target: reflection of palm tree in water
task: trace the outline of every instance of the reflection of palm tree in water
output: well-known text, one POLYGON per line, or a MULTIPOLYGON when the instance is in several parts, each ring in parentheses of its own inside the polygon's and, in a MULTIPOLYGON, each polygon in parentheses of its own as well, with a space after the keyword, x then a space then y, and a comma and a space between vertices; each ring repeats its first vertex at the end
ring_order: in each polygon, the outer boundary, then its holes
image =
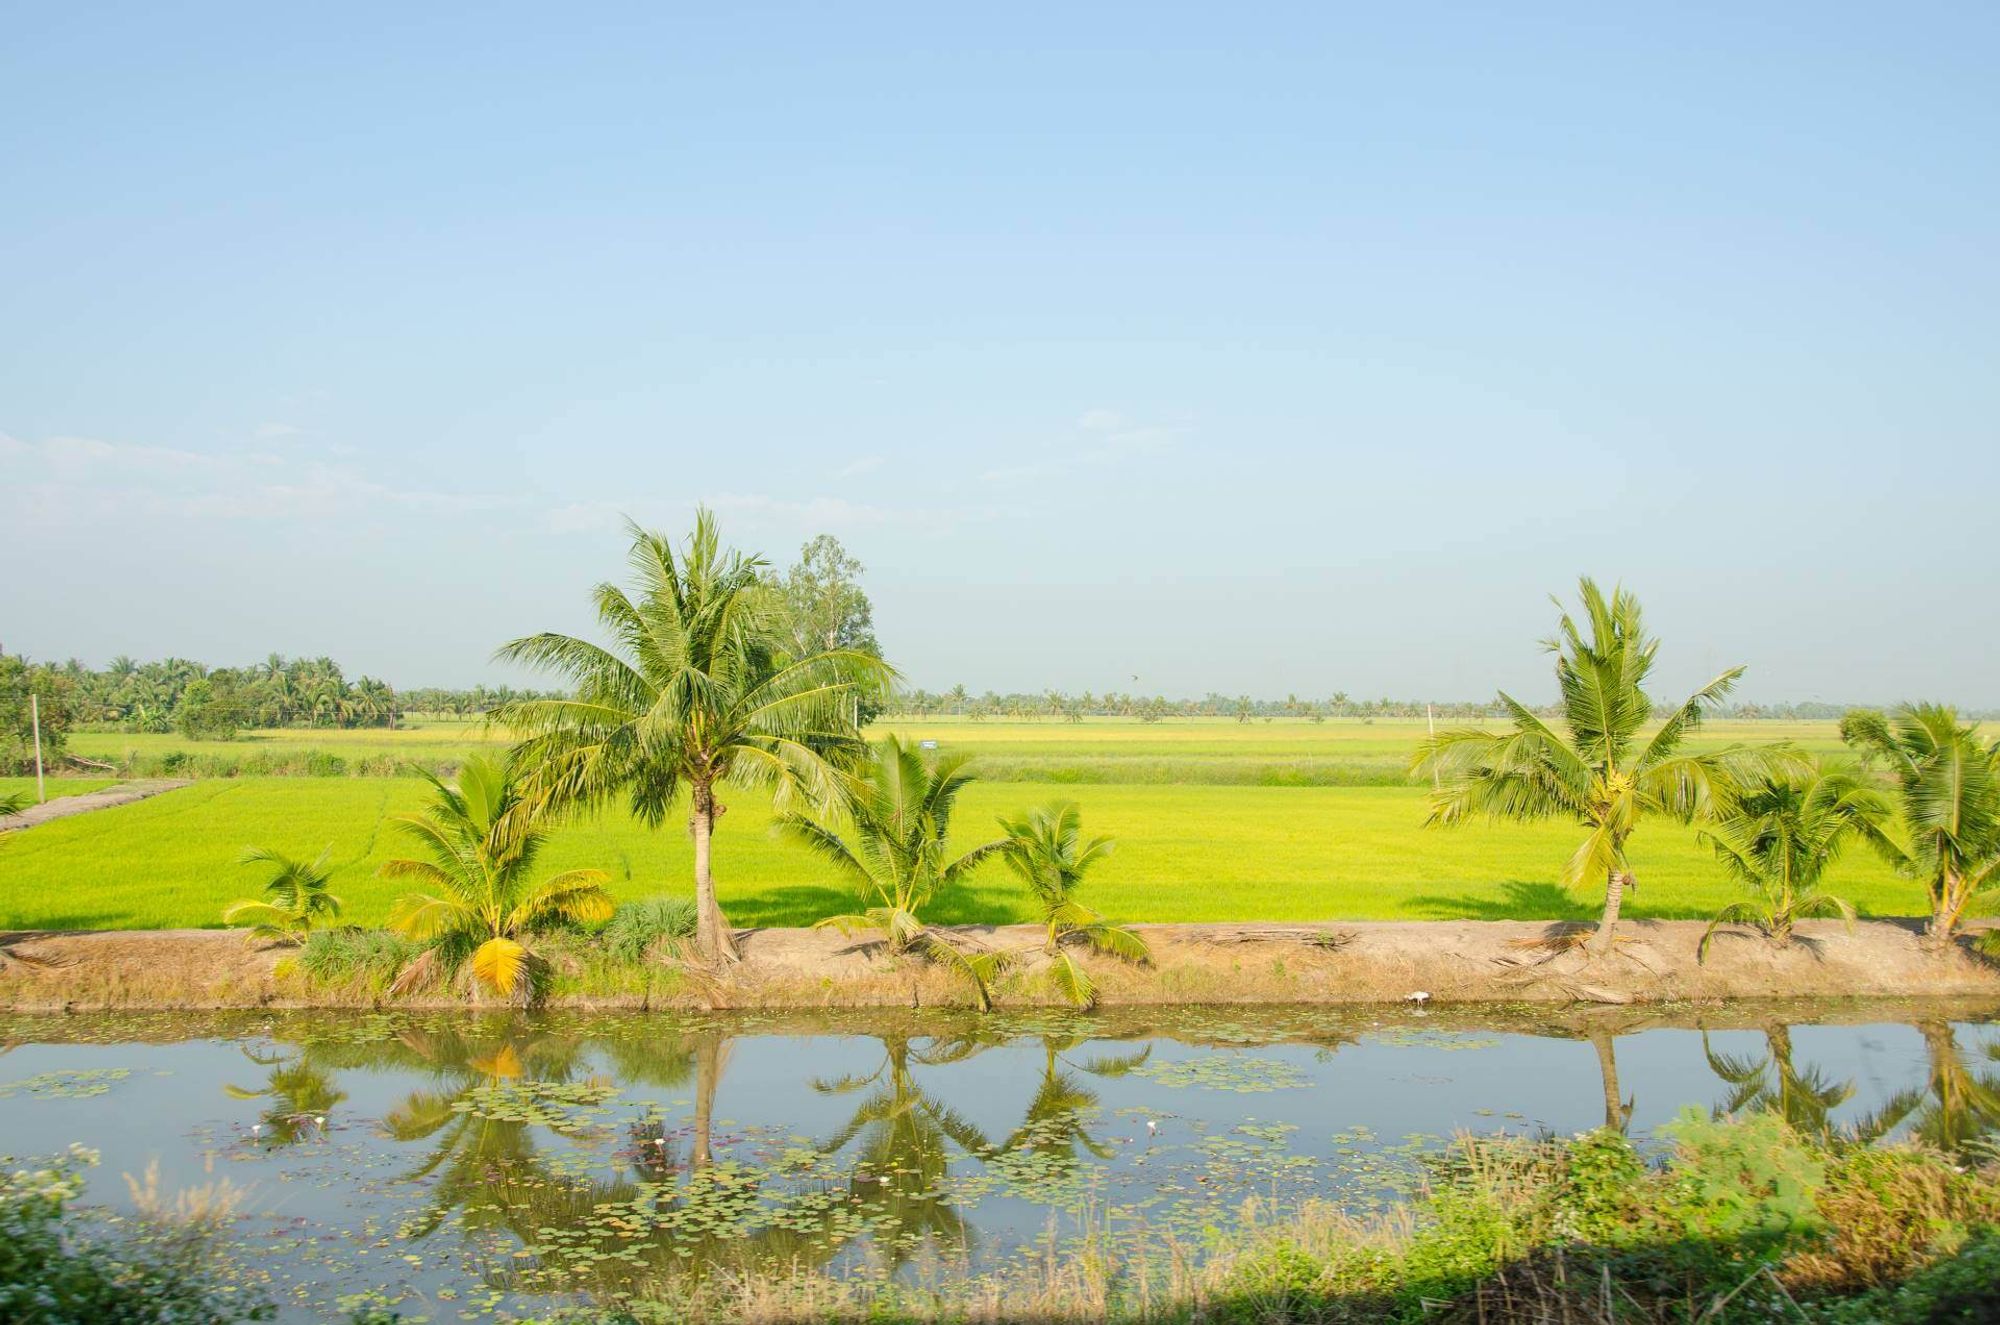
MULTIPOLYGON (((1949 1154, 2000 1130, 2000 1072, 1978 1070, 1978 1060, 1968 1066, 1967 1053, 1950 1022, 1926 1021, 1915 1027, 1924 1039, 1928 1063, 1926 1086, 1899 1092, 1855 1126, 1856 1135, 1867 1142, 1883 1138, 1906 1126, 1910 1136, 1949 1154)), ((2000 1042, 1983 1044, 1977 1052, 1986 1061, 2000 1061, 2000 1042)))
POLYGON ((1092 1038, 1086 1034, 1065 1034, 1045 1034, 1041 1037, 1045 1058, 1041 1084, 1029 1104, 1022 1124, 996 1149, 998 1153, 1032 1152, 1055 1162, 1064 1171, 1073 1169, 1082 1161, 1079 1148, 1101 1159, 1111 1159, 1113 1148, 1089 1135, 1087 1124, 1095 1117, 1099 1096, 1077 1078, 1074 1071, 1105 1079, 1124 1076, 1149 1059, 1151 1046, 1132 1054, 1097 1058, 1074 1063, 1064 1056, 1092 1038))
POLYGON ((1713 1049, 1706 1028, 1702 1033, 1704 1055, 1711 1069, 1729 1088, 1729 1093, 1714 1111, 1718 1117, 1754 1109, 1775 1113, 1796 1131, 1821 1138, 1832 1133, 1832 1112, 1855 1095, 1854 1081, 1836 1082, 1815 1065, 1801 1070, 1795 1066, 1790 1026, 1774 1022, 1763 1028, 1767 1051, 1761 1058, 1726 1054, 1713 1049))
POLYGON ((262 1125, 269 1130, 269 1142, 285 1146, 324 1134, 328 1114, 348 1095, 335 1087, 331 1074, 307 1052, 291 1055, 266 1056, 246 1047, 242 1051, 251 1062, 270 1068, 264 1088, 254 1090, 225 1083, 224 1090, 230 1097, 238 1100, 266 1099, 271 1102, 262 1114, 262 1125))
POLYGON ((882 1036, 884 1059, 873 1073, 811 1082, 816 1092, 840 1096, 868 1090, 845 1126, 817 1147, 822 1154, 833 1157, 858 1142, 847 1184, 851 1197, 870 1211, 876 1231, 874 1239, 890 1269, 903 1265, 920 1246, 962 1257, 970 1242, 970 1228, 943 1188, 955 1153, 981 1159, 992 1149, 989 1141, 969 1120, 931 1096, 915 1081, 914 1066, 960 1062, 991 1046, 992 1039, 977 1034, 951 1040, 934 1040, 917 1050, 906 1033, 882 1036))
POLYGON ((565 1083, 576 1079, 585 1058, 581 1039, 553 1035, 518 1018, 473 1023, 467 1035, 456 1025, 440 1030, 412 1026, 397 1037, 398 1046, 424 1064, 440 1081, 442 1089, 416 1091, 383 1118, 383 1132, 401 1143, 438 1138, 428 1158, 404 1177, 409 1182, 437 1175, 431 1209, 411 1230, 419 1238, 435 1230, 455 1207, 464 1209, 467 1228, 511 1227, 516 1206, 543 1206, 550 1196, 570 1191, 574 1185, 545 1173, 533 1133, 537 1125, 565 1138, 579 1136, 586 1128, 554 1114, 539 1122, 489 1116, 478 1109, 475 1092, 525 1081, 565 1083))
POLYGON ((1620 1089, 1615 1052, 1615 1037, 1608 1029, 1594 1029, 1588 1035, 1596 1052, 1600 1070, 1605 1111, 1604 1128, 1623 1132, 1628 1128, 1635 1106, 1635 1099, 1623 1097, 1620 1089))

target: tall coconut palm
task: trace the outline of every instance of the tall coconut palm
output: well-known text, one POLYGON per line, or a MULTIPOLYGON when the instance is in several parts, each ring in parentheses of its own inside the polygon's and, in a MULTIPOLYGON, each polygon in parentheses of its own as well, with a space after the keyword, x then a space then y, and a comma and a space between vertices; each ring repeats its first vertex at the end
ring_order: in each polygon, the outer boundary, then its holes
POLYGON ((1897 786, 1903 822, 1911 845, 1900 861, 1907 872, 1925 881, 1931 906, 1927 939, 1935 946, 1947 945, 1973 896, 2000 883, 2000 741, 1982 745, 1973 726, 1962 724, 1953 708, 1932 704, 1905 705, 1888 715, 1867 709, 1850 712, 1841 722, 1842 737, 1866 756, 1884 761, 1897 786))
POLYGON ((1845 770, 1823 770, 1813 766, 1772 775, 1751 786, 1721 819, 1701 834, 1727 872, 1752 895, 1719 911, 1698 945, 1698 957, 1703 959, 1717 930, 1725 924, 1752 925, 1779 947, 1789 945, 1796 919, 1817 915, 1838 915, 1851 926, 1855 912, 1847 901, 1822 890, 1824 876, 1850 841, 1867 841, 1893 859, 1902 853, 1881 828, 1890 815, 1889 803, 1873 788, 1845 770))
POLYGON ((1645 633, 1637 597, 1618 587, 1609 597, 1587 576, 1580 581, 1583 623, 1563 611, 1557 636, 1544 644, 1555 656, 1562 717, 1553 725, 1503 691, 1498 700, 1512 720, 1512 730, 1498 733, 1474 729, 1440 731, 1421 745, 1411 770, 1434 783, 1428 825, 1449 826, 1480 816, 1517 820, 1572 819, 1588 833, 1564 865, 1559 878, 1567 888, 1602 879, 1605 891, 1601 919, 1589 947, 1595 957, 1610 952, 1624 892, 1637 887, 1626 844, 1649 815, 1684 823, 1728 807, 1739 783, 1767 764, 1768 759, 1738 744, 1717 751, 1689 752, 1683 747, 1710 707, 1730 691, 1743 669, 1729 668, 1680 704, 1649 738, 1640 739, 1654 706, 1645 688, 1659 644, 1645 633))
POLYGON ((713 515, 702 509, 681 553, 663 536, 629 524, 634 593, 603 583, 594 591, 598 616, 614 641, 610 646, 547 632, 512 641, 496 656, 562 675, 576 687, 572 699, 515 699, 492 710, 492 720, 522 735, 514 757, 539 801, 559 811, 595 807, 623 792, 636 818, 658 828, 684 788, 689 796, 700 948, 713 959, 734 958, 737 946, 716 898, 710 855, 720 786, 770 785, 780 810, 801 802, 823 810, 837 803, 844 790, 843 768, 866 751, 854 720, 859 699, 890 683, 895 674, 880 660, 860 650, 834 649, 792 658, 781 652, 785 618, 762 576, 764 561, 722 548, 713 515))
POLYGON ((954 852, 949 843, 950 819, 958 797, 970 780, 970 754, 958 753, 930 759, 892 735, 881 742, 875 762, 850 797, 843 825, 787 810, 778 817, 779 830, 810 848, 859 888, 865 906, 862 912, 829 917, 818 924, 849 930, 877 930, 884 935, 892 953, 916 952, 958 970, 973 983, 981 1008, 990 1007, 988 983, 1002 965, 998 953, 966 954, 931 932, 919 913, 937 894, 958 885, 979 864, 1005 846, 1003 839, 954 852))
POLYGON ((531 1002, 541 991, 548 968, 525 945, 534 931, 553 923, 608 919, 614 906, 604 887, 606 873, 592 869, 571 870, 534 882, 529 877, 545 839, 517 782, 502 765, 480 755, 464 761, 455 786, 427 773, 435 795, 426 812, 392 816, 392 823, 421 849, 426 859, 394 858, 380 867, 383 878, 418 880, 435 891, 405 895, 392 908, 389 927, 429 945, 395 982, 398 992, 453 974, 468 961, 476 984, 504 998, 525 994, 531 1002))
POLYGON ((999 824, 1006 835, 1002 856, 1036 901, 1045 930, 1044 955, 1049 961, 1049 975, 1058 992, 1074 1005, 1088 1009, 1096 1004, 1095 982, 1064 946, 1066 940, 1077 939, 1102 952, 1136 962, 1150 960, 1150 949, 1143 939, 1130 930, 1110 923, 1075 898, 1087 870, 1108 856, 1116 845, 1110 837, 1083 838, 1079 806, 1063 801, 1013 818, 1002 817, 999 824))
POLYGON ((342 902, 328 890, 331 873, 330 846, 309 862, 266 848, 248 847, 239 858, 239 864, 268 866, 264 900, 244 899, 230 904, 221 915, 225 925, 251 927, 251 938, 267 938, 302 944, 319 921, 338 919, 342 902))

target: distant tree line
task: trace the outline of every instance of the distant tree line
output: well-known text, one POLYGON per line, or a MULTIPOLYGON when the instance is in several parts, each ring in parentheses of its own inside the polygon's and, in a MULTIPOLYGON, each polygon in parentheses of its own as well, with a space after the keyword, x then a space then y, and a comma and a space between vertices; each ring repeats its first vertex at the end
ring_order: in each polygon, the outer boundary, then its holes
MULTIPOLYGON (((1358 699, 1342 691, 1321 699, 1289 694, 1281 699, 1209 693, 1199 698, 1179 698, 1120 691, 1068 693, 1060 690, 1002 693, 989 690, 975 694, 962 684, 941 692, 919 688, 899 690, 887 703, 886 714, 900 718, 962 716, 971 719, 1081 721, 1086 717, 1114 717, 1153 722, 1176 718, 1232 718, 1243 723, 1251 721, 1402 718, 1415 720, 1433 716, 1439 723, 1502 717, 1508 710, 1498 701, 1422 701, 1384 697, 1358 699)), ((1836 720, 1853 706, 1810 701, 1799 703, 1722 705, 1710 710, 1715 718, 1836 720)), ((2000 711, 1967 712, 1972 718, 2000 717, 2000 711)), ((1551 705, 1534 710, 1545 716, 1555 716, 1559 707, 1551 705)), ((1670 711, 1662 706, 1653 715, 1664 719, 1670 711)))

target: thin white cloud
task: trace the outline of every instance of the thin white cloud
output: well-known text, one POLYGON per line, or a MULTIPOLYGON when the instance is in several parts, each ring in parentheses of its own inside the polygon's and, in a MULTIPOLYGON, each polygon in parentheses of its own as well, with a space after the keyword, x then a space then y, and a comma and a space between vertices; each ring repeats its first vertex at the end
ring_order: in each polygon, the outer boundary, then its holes
POLYGON ((859 457, 838 468, 832 476, 836 479, 850 479, 878 470, 886 463, 886 457, 879 455, 868 455, 859 457))
POLYGON ((255 431, 255 436, 259 439, 272 440, 301 435, 305 430, 293 424, 281 422, 268 422, 258 426, 255 431))
POLYGON ((211 454, 173 448, 61 435, 30 441, 0 434, 0 457, 7 465, 9 482, 0 486, 0 507, 23 525, 139 513, 183 518, 254 519, 349 516, 387 508, 445 513, 493 509, 519 504, 520 499, 496 494, 434 492, 386 483, 348 466, 311 457, 278 455, 267 452, 211 454))
POLYGON ((1049 479, 1066 474, 1169 448, 1177 442, 1181 431, 1164 426, 1135 424, 1117 412, 1105 409, 1090 409, 1077 417, 1073 435, 1053 445, 1048 454, 1021 463, 989 469, 978 475, 982 482, 1002 485, 1049 479))

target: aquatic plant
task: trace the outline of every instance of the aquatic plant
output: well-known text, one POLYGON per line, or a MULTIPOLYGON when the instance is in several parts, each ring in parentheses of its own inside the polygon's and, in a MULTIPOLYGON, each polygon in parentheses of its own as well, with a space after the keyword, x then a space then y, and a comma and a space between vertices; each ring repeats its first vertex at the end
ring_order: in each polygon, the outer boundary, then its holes
POLYGON ((250 937, 274 939, 302 945, 318 923, 339 918, 342 902, 329 891, 331 845, 312 860, 304 861, 268 847, 246 848, 237 862, 242 865, 269 865, 263 889, 267 900, 242 899, 230 904, 221 914, 225 925, 250 927, 250 937))
POLYGON ((556 923, 606 920, 613 911, 602 870, 577 868, 533 883, 529 877, 546 835, 536 822, 536 806, 523 797, 521 786, 503 766, 482 756, 468 757, 454 786, 432 776, 433 804, 427 812, 394 816, 392 822, 430 858, 394 858, 380 867, 383 877, 422 881, 438 891, 404 895, 391 911, 390 928, 427 946, 398 979, 393 989, 400 993, 455 974, 469 964, 475 984, 503 997, 536 1001, 547 985, 548 965, 525 942, 535 930, 556 923))

